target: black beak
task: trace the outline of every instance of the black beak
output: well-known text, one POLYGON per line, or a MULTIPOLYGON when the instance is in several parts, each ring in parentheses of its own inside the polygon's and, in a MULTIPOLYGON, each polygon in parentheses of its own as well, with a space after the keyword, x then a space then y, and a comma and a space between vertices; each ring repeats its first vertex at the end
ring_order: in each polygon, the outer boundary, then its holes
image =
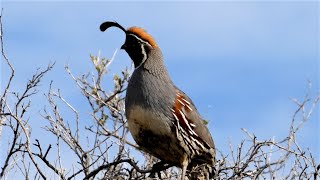
POLYGON ((121 49, 125 49, 124 50, 126 49, 126 45, 124 43, 121 47, 121 49))

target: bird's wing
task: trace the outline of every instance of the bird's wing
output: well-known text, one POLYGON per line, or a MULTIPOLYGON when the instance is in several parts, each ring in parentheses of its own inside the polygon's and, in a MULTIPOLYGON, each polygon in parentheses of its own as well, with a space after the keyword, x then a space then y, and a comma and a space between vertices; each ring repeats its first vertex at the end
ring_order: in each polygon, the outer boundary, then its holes
POLYGON ((215 148, 213 140, 211 135, 208 129, 192 101, 185 93, 176 87, 176 96, 174 104, 171 110, 175 120, 187 133, 189 136, 193 138, 193 140, 198 141, 199 145, 201 145, 208 149, 213 148, 215 148))

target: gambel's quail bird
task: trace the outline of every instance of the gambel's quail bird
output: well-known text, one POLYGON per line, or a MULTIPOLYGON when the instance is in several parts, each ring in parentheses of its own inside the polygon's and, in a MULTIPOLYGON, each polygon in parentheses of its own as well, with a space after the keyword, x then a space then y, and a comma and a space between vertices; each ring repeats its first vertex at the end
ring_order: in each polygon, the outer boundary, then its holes
POLYGON ((126 51, 134 63, 135 69, 129 81, 126 94, 125 105, 125 112, 127 119, 129 129, 134 139, 141 149, 167 163, 182 168, 182 179, 185 179, 187 170, 191 170, 196 167, 206 167, 205 178, 212 177, 215 163, 215 146, 209 131, 204 122, 190 98, 182 91, 174 85, 165 66, 161 50, 152 36, 143 29, 138 27, 132 27, 127 30, 115 22, 103 22, 100 27, 101 32, 111 27, 116 27, 125 32, 126 36, 125 43, 120 47, 126 51))

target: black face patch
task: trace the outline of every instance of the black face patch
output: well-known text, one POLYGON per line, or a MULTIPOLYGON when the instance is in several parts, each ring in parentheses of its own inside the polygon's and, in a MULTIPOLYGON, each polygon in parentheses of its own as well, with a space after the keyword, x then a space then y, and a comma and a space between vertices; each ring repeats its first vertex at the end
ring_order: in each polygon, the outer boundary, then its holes
POLYGON ((124 48, 134 63, 134 64, 136 68, 147 59, 147 52, 145 47, 146 45, 144 41, 135 35, 133 34, 129 34, 126 36, 126 40, 124 46, 126 48, 124 48))
POLYGON ((138 39, 136 39, 138 38, 134 35, 128 34, 130 35, 127 35, 125 44, 129 47, 130 46, 139 46, 144 42, 142 42, 138 39))

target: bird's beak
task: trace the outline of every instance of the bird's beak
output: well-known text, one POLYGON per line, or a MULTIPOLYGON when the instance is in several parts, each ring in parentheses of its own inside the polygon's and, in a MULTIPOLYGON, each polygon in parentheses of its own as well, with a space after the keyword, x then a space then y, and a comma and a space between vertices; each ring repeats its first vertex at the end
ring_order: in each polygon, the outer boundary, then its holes
POLYGON ((126 49, 126 45, 124 43, 121 47, 121 49, 125 49, 124 50, 126 49))

